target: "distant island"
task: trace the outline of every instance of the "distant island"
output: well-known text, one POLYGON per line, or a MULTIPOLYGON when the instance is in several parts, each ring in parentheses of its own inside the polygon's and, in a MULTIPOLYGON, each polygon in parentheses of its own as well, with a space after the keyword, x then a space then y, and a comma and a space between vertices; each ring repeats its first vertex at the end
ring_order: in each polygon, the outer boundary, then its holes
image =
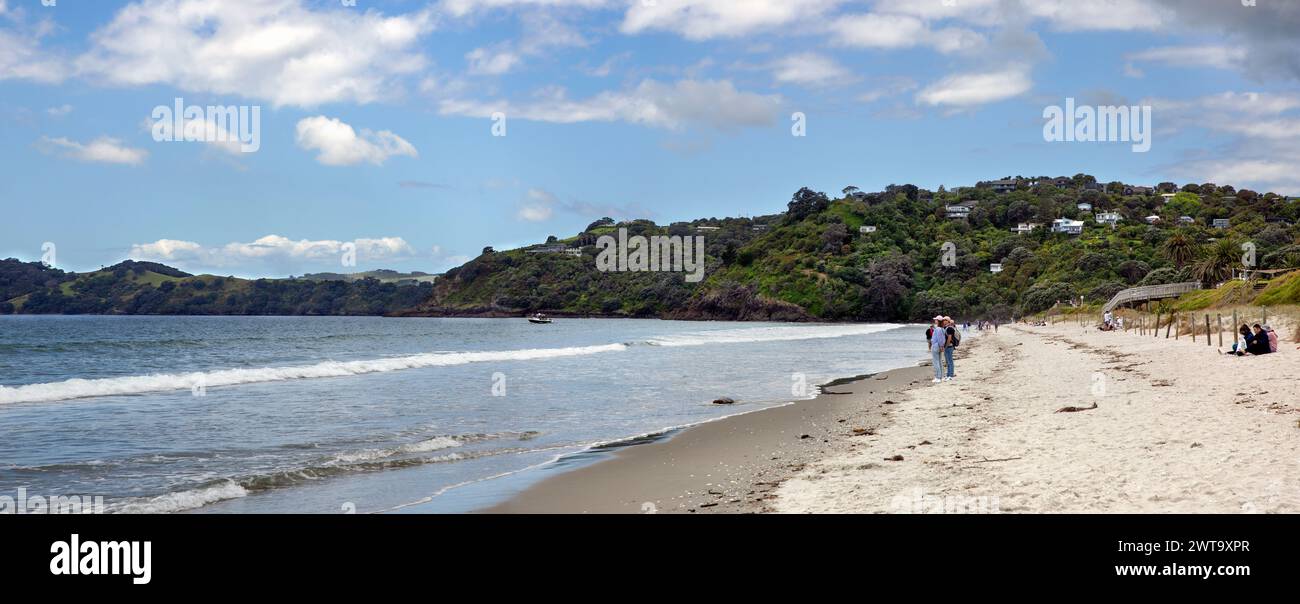
MULTIPOLYGON (((93 273, 75 274, 11 259, 0 263, 0 313, 40 313, 370 315, 462 317, 516 317, 537 312, 558 316, 629 317, 708 320, 835 321, 907 321, 942 315, 1004 319, 1041 312, 1061 303, 1099 304, 1131 286, 1200 281, 1207 289, 1232 280, 1248 248, 1259 272, 1300 267, 1296 228, 1300 207, 1298 199, 1210 183, 1132 185, 1079 174, 1072 177, 1008 177, 950 190, 931 191, 908 184, 868 193, 850 185, 834 198, 806 187, 795 193, 783 213, 747 218, 709 218, 660 226, 649 220, 598 220, 576 235, 514 250, 484 249, 478 257, 442 275, 377 271, 355 275, 321 273, 294 279, 252 280, 188 274, 160 264, 129 261, 93 273), (629 235, 704 237, 705 280, 694 284, 671 272, 603 272, 596 269, 599 238, 624 230, 629 235)), ((1300 303, 1300 272, 1279 277, 1264 291, 1189 294, 1181 303, 1205 306, 1225 296, 1248 296, 1260 304, 1300 303)))
POLYGON ((431 276, 424 273, 405 274, 392 271, 376 271, 355 276, 305 276, 300 278, 247 280, 230 276, 194 275, 157 263, 128 260, 100 270, 86 273, 70 273, 35 262, 25 263, 12 258, 0 262, 0 314, 245 315, 384 315, 411 308, 428 300, 432 292, 431 276))

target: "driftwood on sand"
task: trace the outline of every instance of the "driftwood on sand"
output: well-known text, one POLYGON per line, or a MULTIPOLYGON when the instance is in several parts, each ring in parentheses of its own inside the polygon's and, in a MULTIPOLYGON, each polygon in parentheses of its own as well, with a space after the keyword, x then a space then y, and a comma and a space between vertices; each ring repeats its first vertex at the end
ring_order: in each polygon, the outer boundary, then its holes
POLYGON ((1078 412, 1096 409, 1098 408, 1098 404, 1094 402, 1090 407, 1085 407, 1069 406, 1059 409, 1054 413, 1069 413, 1078 412))

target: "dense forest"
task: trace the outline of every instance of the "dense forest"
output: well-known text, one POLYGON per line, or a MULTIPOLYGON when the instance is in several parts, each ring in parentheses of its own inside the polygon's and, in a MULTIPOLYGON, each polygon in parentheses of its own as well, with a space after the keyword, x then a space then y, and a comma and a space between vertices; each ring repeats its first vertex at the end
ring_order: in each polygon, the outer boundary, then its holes
MULTIPOLYGON (((348 281, 337 275, 275 280, 191 275, 160 264, 128 261, 96 272, 77 274, 11 259, 0 262, 0 313, 478 316, 518 316, 539 311, 557 315, 737 320, 902 321, 942 314, 1003 319, 1037 313, 1059 304, 1098 304, 1131 286, 1198 281, 1208 288, 1230 281, 1243 259, 1243 244, 1250 244, 1257 269, 1300 268, 1296 226, 1300 205, 1294 198, 1207 183, 1133 186, 1081 174, 1070 177, 1011 177, 952 190, 929 191, 912 185, 893 185, 872 194, 847 186, 836 198, 805 188, 794 194, 784 213, 750 218, 709 218, 660 226, 649 220, 597 220, 577 235, 515 250, 484 249, 481 255, 429 284, 424 273, 367 275, 348 281), (628 235, 702 237, 706 252, 706 279, 692 284, 679 272, 604 272, 596 269, 600 237, 622 230, 628 235), (1078 232, 1055 232, 1058 219, 1070 219, 1078 232)), ((1291 273, 1263 292, 1254 286, 1241 290, 1259 304, 1300 303, 1300 273, 1291 273)), ((1218 303, 1207 291, 1180 301, 1189 307, 1218 303)))
POLYGON ((384 315, 416 306, 430 298, 433 284, 403 285, 367 278, 352 281, 296 279, 264 279, 252 280, 206 275, 195 276, 157 263, 128 261, 90 273, 69 273, 34 262, 28 263, 9 259, 0 261, 0 314, 145 314, 168 315, 384 315))
MULTIPOLYGON (((1100 303, 1131 286, 1196 281, 1211 287, 1230 279, 1243 260, 1243 243, 1254 244, 1257 269, 1300 267, 1295 225, 1300 209, 1294 199, 1209 183, 1145 187, 1102 182, 1081 173, 1072 177, 1010 177, 953 190, 928 191, 908 184, 869 194, 847 186, 837 198, 805 188, 794 194, 784 214, 748 218, 706 219, 660 226, 644 219, 619 224, 603 218, 577 236, 519 250, 490 250, 438 281, 431 301, 406 314, 508 316, 540 311, 555 314, 751 320, 914 320, 941 313, 965 317, 1009 318, 1043 311, 1059 303, 1100 303), (694 235, 706 238, 707 278, 701 283, 687 283, 680 272, 599 272, 595 268, 597 238, 622 227, 631 234, 694 235), (1053 232, 1058 218, 1081 221, 1081 233, 1053 232), (1097 222, 1108 214, 1119 222, 1097 222)), ((1296 303, 1283 295, 1275 303, 1296 303)))

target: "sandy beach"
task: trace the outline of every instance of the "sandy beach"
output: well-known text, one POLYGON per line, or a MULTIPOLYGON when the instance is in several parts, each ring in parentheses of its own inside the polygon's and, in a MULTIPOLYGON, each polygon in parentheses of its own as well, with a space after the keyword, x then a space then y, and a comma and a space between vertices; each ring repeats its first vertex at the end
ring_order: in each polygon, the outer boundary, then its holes
POLYGON ((815 399, 701 425, 651 444, 623 448, 606 461, 550 478, 487 512, 687 513, 812 512, 851 513, 1260 513, 1300 512, 1300 391, 1292 378, 1298 353, 1285 328, 1280 355, 1240 358, 1223 355, 1205 342, 1093 330, 1072 324, 1047 327, 1007 326, 969 341, 960 351, 957 381, 932 386, 928 367, 898 370, 830 387, 815 399))

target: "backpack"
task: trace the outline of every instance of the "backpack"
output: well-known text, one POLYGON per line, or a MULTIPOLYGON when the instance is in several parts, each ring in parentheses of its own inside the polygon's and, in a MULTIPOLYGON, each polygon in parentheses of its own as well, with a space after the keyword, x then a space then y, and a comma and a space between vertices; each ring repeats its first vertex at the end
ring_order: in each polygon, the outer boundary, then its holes
POLYGON ((926 330, 926 339, 927 343, 931 341, 933 334, 934 329, 935 328, 931 327, 926 330))
POLYGON ((959 347, 961 339, 961 334, 959 330, 954 329, 952 335, 952 341, 953 339, 952 345, 954 348, 959 347))

